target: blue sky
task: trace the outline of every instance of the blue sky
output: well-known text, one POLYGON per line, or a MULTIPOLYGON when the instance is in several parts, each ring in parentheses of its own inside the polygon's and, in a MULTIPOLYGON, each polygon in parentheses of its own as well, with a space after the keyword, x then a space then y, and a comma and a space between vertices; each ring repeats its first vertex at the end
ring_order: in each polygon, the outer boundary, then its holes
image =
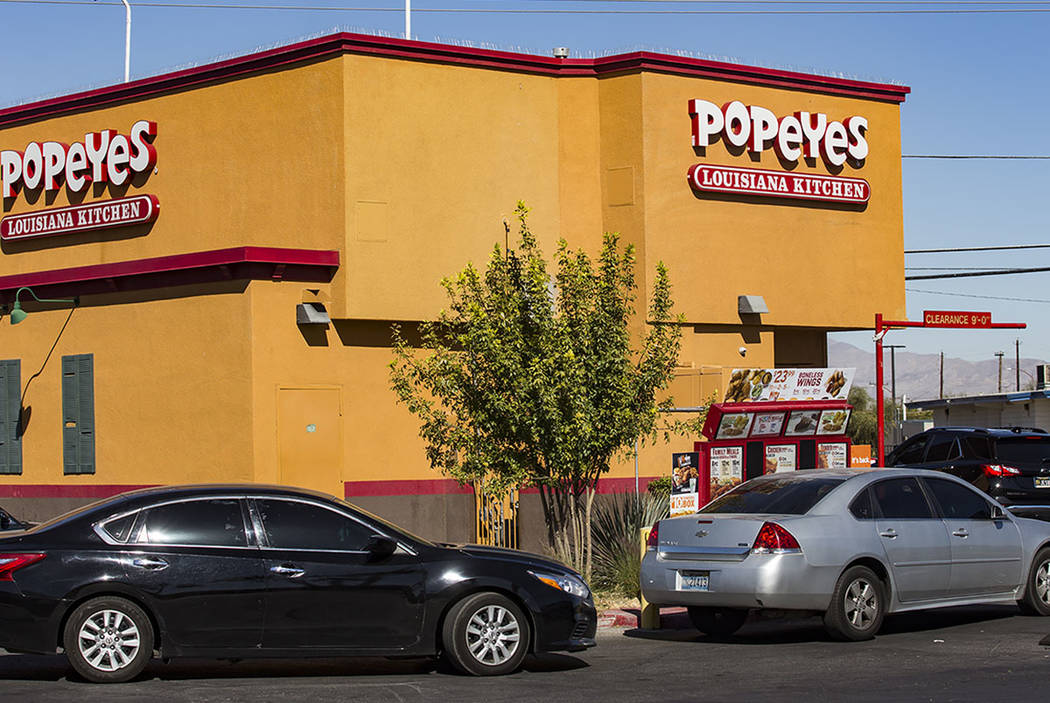
MULTIPOLYGON (((1047 46, 1050 12, 1005 14, 809 15, 748 14, 706 15, 427 13, 427 9, 707 10, 844 9, 850 5, 612 2, 573 2, 549 0, 413 0, 413 38, 430 41, 464 40, 481 45, 548 53, 553 46, 569 46, 576 57, 640 48, 682 50, 758 65, 838 74, 861 79, 904 83, 913 89, 902 109, 902 141, 904 154, 975 154, 1050 155, 1050 50, 1047 46)), ((903 161, 905 249, 1050 242, 1050 216, 1047 208, 1050 161, 903 161)), ((389 8, 397 12, 293 11, 137 7, 133 10, 132 79, 337 29, 351 29, 400 36, 404 29, 403 3, 380 0, 252 0, 251 4, 389 8)), ((123 6, 22 4, 0 1, 0 106, 117 82, 123 76, 123 6)), ((1014 338, 1022 339, 1022 356, 1050 358, 1050 273, 942 281, 909 281, 909 290, 1045 300, 1040 303, 949 296, 927 292, 908 292, 908 316, 918 320, 923 309, 989 310, 997 321, 1028 321, 1030 329, 1019 332, 960 332, 925 330, 893 333, 888 341, 907 345, 910 352, 944 352, 971 359, 992 358, 995 351, 1012 351, 1014 338)), ((928 267, 1050 266, 1049 249, 989 254, 912 255, 905 264, 928 267)), ((871 333, 852 333, 835 337, 870 349, 871 333)), ((920 9, 945 5, 870 4, 855 7, 920 9)), ((1050 3, 1012 6, 1050 10, 1050 3)))

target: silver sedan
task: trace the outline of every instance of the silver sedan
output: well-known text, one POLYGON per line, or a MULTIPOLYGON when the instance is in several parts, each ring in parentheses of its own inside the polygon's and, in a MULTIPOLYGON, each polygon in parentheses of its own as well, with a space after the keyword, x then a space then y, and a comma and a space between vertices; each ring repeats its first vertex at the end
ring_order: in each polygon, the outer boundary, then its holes
POLYGON ((694 626, 709 634, 725 636, 737 631, 753 609, 815 611, 823 614, 826 630, 840 640, 863 640, 876 636, 886 613, 978 603, 1018 604, 1027 613, 1050 616, 1050 523, 1013 516, 970 484, 944 473, 911 469, 861 469, 853 470, 813 470, 771 474, 750 480, 705 506, 699 513, 659 521, 653 528, 641 570, 641 589, 647 601, 662 606, 687 606, 694 626))

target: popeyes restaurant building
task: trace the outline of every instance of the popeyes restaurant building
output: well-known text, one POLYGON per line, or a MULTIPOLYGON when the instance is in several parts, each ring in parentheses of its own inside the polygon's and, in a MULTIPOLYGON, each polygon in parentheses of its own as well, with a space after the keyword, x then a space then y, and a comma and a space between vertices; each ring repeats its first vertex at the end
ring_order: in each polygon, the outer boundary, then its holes
MULTIPOLYGON (((389 390, 390 326, 433 318, 445 301, 438 281, 471 261, 483 266, 519 199, 532 209, 530 224, 548 255, 559 237, 597 252, 603 231, 616 231, 637 247, 640 294, 647 294, 657 261, 669 264, 676 308, 685 318, 680 367, 671 390, 678 407, 695 407, 725 390, 732 368, 825 367, 827 332, 872 327, 874 312, 904 319, 899 109, 908 88, 641 52, 594 59, 561 59, 347 34, 339 34, 175 73, 0 110, 3 199, 0 232, 0 506, 37 521, 101 497, 140 486, 193 482, 279 482, 333 492, 426 536, 465 542, 476 539, 474 492, 428 468, 416 421, 389 390)), ((671 452, 691 450, 694 438, 681 438, 639 453, 640 485, 668 471, 671 452)), ((538 496, 522 487, 518 522, 522 547, 538 548, 543 525, 538 496)), ((634 490, 635 463, 631 457, 602 480, 601 491, 634 490)))

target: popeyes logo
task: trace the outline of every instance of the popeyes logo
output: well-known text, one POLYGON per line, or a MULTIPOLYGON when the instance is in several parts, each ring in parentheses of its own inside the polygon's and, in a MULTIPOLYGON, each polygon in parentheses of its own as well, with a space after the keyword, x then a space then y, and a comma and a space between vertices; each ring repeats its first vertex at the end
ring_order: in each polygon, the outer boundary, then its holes
MULTIPOLYGON (((142 120, 134 123, 126 135, 110 130, 86 133, 83 140, 69 144, 57 141, 29 142, 22 151, 0 150, 0 183, 5 209, 9 209, 20 192, 55 192, 65 187, 70 193, 80 193, 93 184, 124 186, 138 174, 146 174, 153 170, 158 159, 153 143, 157 135, 157 123, 142 120)), ((45 236, 147 223, 155 219, 159 210, 159 201, 152 194, 66 207, 54 208, 4 217, 0 224, 0 239, 9 240, 45 236)))
MULTIPOLYGON (((692 124, 692 146, 705 149, 721 139, 729 146, 747 150, 756 155, 773 148, 781 161, 793 163, 804 157, 809 160, 820 158, 836 170, 848 161, 855 167, 861 166, 870 152, 866 136, 869 121, 863 116, 850 116, 841 121, 830 120, 826 114, 800 111, 779 118, 769 109, 757 105, 747 106, 737 100, 720 106, 706 100, 694 99, 688 103, 692 124)), ((688 178, 694 189, 702 192, 823 201, 862 205, 870 199, 870 187, 866 180, 797 172, 775 171, 697 163, 689 169, 688 178)))
POLYGON ((694 99, 689 101, 689 109, 692 120, 692 142, 694 147, 706 147, 722 136, 728 144, 738 147, 747 147, 752 153, 760 153, 771 145, 780 158, 787 161, 796 161, 802 156, 816 159, 819 155, 830 165, 841 166, 849 159, 859 163, 867 157, 869 150, 865 135, 868 127, 867 118, 852 115, 841 122, 829 120, 827 114, 799 111, 778 119, 772 111, 760 106, 745 106, 741 101, 732 101, 720 107, 706 100, 694 99))

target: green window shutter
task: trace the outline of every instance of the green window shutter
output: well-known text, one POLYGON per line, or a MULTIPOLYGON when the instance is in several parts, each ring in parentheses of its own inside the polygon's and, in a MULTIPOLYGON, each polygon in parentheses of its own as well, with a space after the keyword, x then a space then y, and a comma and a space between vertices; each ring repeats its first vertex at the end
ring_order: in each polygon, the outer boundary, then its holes
POLYGON ((19 432, 19 422, 21 409, 20 396, 20 360, 2 360, 0 364, 0 474, 22 474, 22 457, 21 438, 19 432))
POLYGON ((94 380, 93 375, 93 354, 65 356, 62 359, 63 434, 63 456, 64 474, 95 474, 94 380))

